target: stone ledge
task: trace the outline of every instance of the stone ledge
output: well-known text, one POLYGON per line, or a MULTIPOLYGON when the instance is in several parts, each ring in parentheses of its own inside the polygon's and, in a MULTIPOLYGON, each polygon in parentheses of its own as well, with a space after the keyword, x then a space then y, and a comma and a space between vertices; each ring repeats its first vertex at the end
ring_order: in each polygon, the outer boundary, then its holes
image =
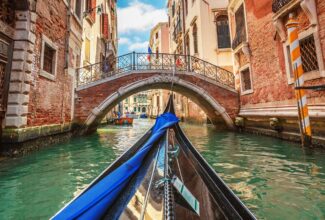
POLYGON ((71 131, 71 125, 72 124, 69 123, 65 124, 58 124, 39 126, 24 128, 14 129, 16 128, 6 128, 3 130, 1 142, 4 143, 20 143, 31 140, 52 135, 69 132, 71 131))
MULTIPOLYGON (((254 134, 259 135, 263 135, 281 139, 284 140, 300 143, 301 139, 300 140, 300 135, 299 133, 289 132, 279 132, 269 129, 260 128, 252 127, 246 127, 244 130, 245 132, 254 134)), ((325 149, 325 137, 313 136, 312 143, 313 147, 325 149)))

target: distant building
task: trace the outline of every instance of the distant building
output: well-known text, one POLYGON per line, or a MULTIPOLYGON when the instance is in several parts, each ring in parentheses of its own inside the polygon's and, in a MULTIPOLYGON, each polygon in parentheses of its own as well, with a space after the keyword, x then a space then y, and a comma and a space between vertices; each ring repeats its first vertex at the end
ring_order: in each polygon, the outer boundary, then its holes
POLYGON ((149 45, 154 53, 169 53, 169 31, 168 22, 160 22, 151 30, 150 35, 149 45))
POLYGON ((148 96, 148 92, 144 91, 146 92, 142 92, 132 95, 125 99, 124 100, 122 103, 123 109, 123 114, 132 113, 137 114, 135 115, 147 114, 149 113, 150 105, 149 97, 148 96))
POLYGON ((227 10, 228 0, 198 0, 194 1, 190 0, 168 0, 169 33, 170 43, 170 52, 180 54, 190 55, 194 56, 231 71, 233 66, 232 54, 230 38, 229 25, 227 10))
POLYGON ((86 0, 85 11, 86 11, 85 18, 83 24, 83 35, 82 58, 82 65, 85 66, 105 61, 109 61, 111 68, 113 68, 115 64, 115 58, 117 54, 117 23, 116 4, 116 0, 86 0))

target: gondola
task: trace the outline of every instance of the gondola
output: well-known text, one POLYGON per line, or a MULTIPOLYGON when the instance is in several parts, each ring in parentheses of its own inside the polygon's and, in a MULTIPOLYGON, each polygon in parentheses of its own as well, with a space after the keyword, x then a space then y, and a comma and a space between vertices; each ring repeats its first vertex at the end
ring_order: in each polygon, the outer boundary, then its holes
POLYGON ((187 138, 178 124, 178 119, 174 113, 173 99, 170 97, 165 113, 158 117, 154 126, 132 147, 117 159, 82 192, 50 219, 56 220, 67 219, 107 219, 111 220, 118 219, 126 220, 145 219, 171 219, 191 220, 202 219, 206 220, 213 219, 257 219, 208 164, 187 138))

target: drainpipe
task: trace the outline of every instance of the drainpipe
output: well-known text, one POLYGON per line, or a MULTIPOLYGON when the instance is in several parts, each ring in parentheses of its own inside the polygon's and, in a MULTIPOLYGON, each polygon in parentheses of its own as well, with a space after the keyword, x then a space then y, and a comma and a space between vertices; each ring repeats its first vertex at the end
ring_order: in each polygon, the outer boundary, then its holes
POLYGON ((66 23, 67 22, 66 38, 65 41, 65 69, 68 69, 69 65, 69 41, 71 29, 70 21, 71 13, 71 0, 67 0, 68 6, 67 19, 66 23))
POLYGON ((183 54, 188 55, 190 54, 187 54, 187 53, 185 41, 185 7, 184 7, 185 5, 184 0, 182 0, 182 17, 183 17, 182 21, 183 25, 182 24, 183 28, 182 26, 183 32, 183 49, 185 53, 183 54))
MULTIPOLYGON (((66 72, 67 73, 68 73, 69 63, 69 41, 71 28, 70 26, 71 8, 71 0, 67 0, 68 8, 66 21, 67 23, 66 37, 65 42, 65 63, 64 68, 66 72)), ((61 124, 64 124, 65 120, 64 111, 64 101, 65 93, 64 86, 64 82, 61 82, 62 86, 62 92, 63 92, 61 104, 61 124)))

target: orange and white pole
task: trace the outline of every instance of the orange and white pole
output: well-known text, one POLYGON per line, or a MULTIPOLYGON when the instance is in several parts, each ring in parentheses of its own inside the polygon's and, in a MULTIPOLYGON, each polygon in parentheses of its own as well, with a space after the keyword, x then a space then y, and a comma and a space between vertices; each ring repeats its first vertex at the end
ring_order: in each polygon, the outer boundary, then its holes
MULTIPOLYGON (((295 87, 301 87, 304 85, 304 81, 303 74, 304 72, 302 64, 301 54, 299 41, 298 34, 298 25, 299 25, 298 21, 294 18, 293 14, 290 14, 288 22, 286 26, 287 27, 290 46, 291 60, 292 65, 295 79, 295 87)), ((297 100, 298 106, 298 113, 299 117, 302 142, 302 146, 310 146, 312 137, 310 120, 309 115, 307 102, 307 98, 305 90, 301 89, 297 89, 295 92, 297 100)))

